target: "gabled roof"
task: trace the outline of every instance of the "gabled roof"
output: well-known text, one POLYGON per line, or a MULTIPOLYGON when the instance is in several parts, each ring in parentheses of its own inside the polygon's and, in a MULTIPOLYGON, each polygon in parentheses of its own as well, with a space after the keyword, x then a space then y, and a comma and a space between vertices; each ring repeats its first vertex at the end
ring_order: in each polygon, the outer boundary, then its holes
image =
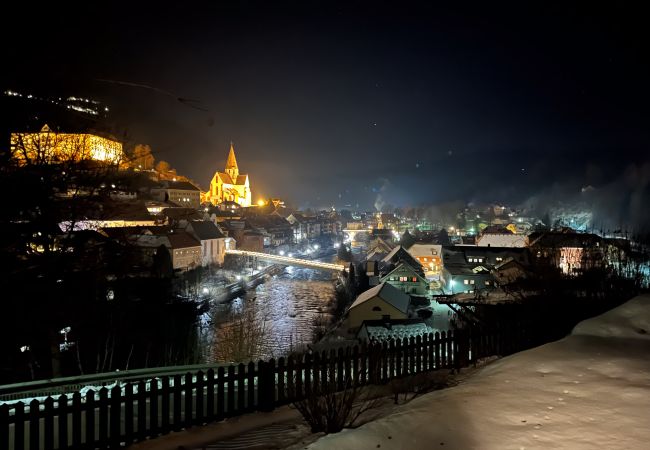
POLYGON ((541 233, 533 233, 528 236, 529 246, 533 247, 552 248, 560 248, 564 247, 581 248, 599 245, 602 240, 603 239, 594 234, 571 232, 545 232, 541 233))
POLYGON ((371 261, 382 261, 383 259, 387 254, 386 252, 382 252, 378 250, 373 250, 367 255, 366 260, 371 261))
POLYGON ((405 262, 410 265, 415 269, 422 269, 422 266, 419 261, 412 256, 400 245, 398 245, 387 255, 381 260, 386 263, 396 263, 400 261, 405 262))
POLYGON ((370 242, 368 248, 371 250, 375 250, 375 251, 379 250, 386 254, 390 253, 392 251, 393 247, 380 237, 377 237, 370 242))
POLYGON ((476 245, 483 247, 525 247, 526 241, 526 236, 509 233, 508 234, 502 233, 491 233, 487 234, 483 233, 477 240, 476 245))
POLYGON ((349 309, 354 308, 367 301, 373 298, 378 297, 405 314, 407 314, 410 301, 410 297, 399 289, 389 284, 384 282, 360 294, 352 304, 349 309))
POLYGON ((201 241, 206 240, 223 238, 224 236, 218 228, 213 222, 209 221, 193 221, 188 224, 195 236, 201 241))
POLYGON ((400 263, 397 267, 387 274, 380 277, 380 280, 385 280, 395 272, 401 271, 405 269, 409 272, 416 276, 420 279, 420 281, 426 282, 426 279, 419 274, 417 270, 412 267, 408 264, 404 263, 400 263))
POLYGON ((194 191, 200 191, 200 189, 191 183, 186 181, 164 181, 162 184, 162 188, 165 189, 185 190, 194 191))
POLYGON ((408 253, 415 257, 427 257, 436 256, 441 257, 442 249, 442 245, 437 244, 433 244, 415 243, 408 249, 408 253))
POLYGON ((244 185, 248 177, 248 175, 246 174, 242 174, 238 175, 237 179, 233 180, 229 174, 222 172, 216 172, 215 176, 217 176, 221 179, 224 184, 237 185, 244 185))

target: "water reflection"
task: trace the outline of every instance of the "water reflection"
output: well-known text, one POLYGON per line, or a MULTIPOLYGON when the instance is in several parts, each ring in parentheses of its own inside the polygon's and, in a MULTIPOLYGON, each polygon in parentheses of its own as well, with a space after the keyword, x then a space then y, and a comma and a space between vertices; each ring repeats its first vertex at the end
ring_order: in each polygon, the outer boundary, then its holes
POLYGON ((233 362, 282 356, 293 351, 299 351, 312 342, 315 319, 329 316, 329 307, 335 296, 332 274, 311 269, 291 267, 287 267, 284 273, 270 278, 244 297, 235 299, 229 304, 214 306, 209 313, 211 324, 204 338, 206 348, 204 354, 207 362, 233 362))

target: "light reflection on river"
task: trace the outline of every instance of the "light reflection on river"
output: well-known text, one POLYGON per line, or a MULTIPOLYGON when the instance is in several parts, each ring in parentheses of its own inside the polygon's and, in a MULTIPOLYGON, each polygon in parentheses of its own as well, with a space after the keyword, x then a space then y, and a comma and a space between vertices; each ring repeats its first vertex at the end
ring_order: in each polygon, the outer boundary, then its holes
POLYGON ((287 267, 283 273, 272 277, 242 298, 238 298, 227 304, 213 306, 210 315, 212 321, 204 340, 206 347, 204 353, 206 362, 234 362, 279 357, 300 349, 312 342, 313 337, 314 321, 318 318, 329 318, 329 307, 335 297, 333 273, 303 268, 287 267))

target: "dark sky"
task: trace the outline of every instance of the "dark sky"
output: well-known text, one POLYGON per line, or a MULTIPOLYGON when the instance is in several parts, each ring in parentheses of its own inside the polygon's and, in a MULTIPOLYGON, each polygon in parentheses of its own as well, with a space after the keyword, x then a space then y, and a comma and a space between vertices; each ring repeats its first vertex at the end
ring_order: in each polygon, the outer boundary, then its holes
MULTIPOLYGON (((222 7, 193 5, 178 1, 173 9, 156 2, 147 7, 107 3, 71 12, 60 2, 45 9, 17 9, 6 17, 28 17, 3 30, 4 60, 16 63, 3 69, 6 88, 74 93, 103 99, 112 109, 112 117, 129 143, 149 143, 157 156, 206 187, 214 171, 223 169, 230 140, 234 141, 241 171, 250 173, 254 197, 275 195, 301 206, 358 204, 367 209, 378 199, 397 206, 457 200, 519 202, 544 192, 578 192, 581 186, 601 187, 624 182, 631 170, 641 170, 648 160, 650 80, 650 33, 644 12, 612 1, 607 7, 583 4, 536 2, 478 6, 464 2, 455 9, 398 1, 386 5, 379 2, 309 2, 297 3, 241 2, 222 7), (200 110, 177 100, 176 96, 196 100, 200 110), (144 84, 162 91, 98 80, 144 84)), ((648 179, 636 180, 646 189, 648 179)))

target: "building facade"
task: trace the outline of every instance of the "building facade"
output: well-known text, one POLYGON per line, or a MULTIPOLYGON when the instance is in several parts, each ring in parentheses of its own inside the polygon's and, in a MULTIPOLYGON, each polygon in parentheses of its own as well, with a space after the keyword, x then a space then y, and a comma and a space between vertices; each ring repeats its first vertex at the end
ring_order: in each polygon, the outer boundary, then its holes
POLYGON ((163 202, 172 202, 177 205, 183 207, 187 207, 197 209, 200 207, 200 189, 189 182, 181 181, 163 181, 159 187, 150 189, 152 196, 157 200, 163 202))
POLYGON ((117 141, 91 134, 83 133, 63 133, 52 131, 46 123, 39 133, 11 133, 10 141, 12 156, 22 164, 49 164, 67 161, 81 161, 88 160, 104 162, 108 164, 120 164, 124 159, 122 144, 117 141))

